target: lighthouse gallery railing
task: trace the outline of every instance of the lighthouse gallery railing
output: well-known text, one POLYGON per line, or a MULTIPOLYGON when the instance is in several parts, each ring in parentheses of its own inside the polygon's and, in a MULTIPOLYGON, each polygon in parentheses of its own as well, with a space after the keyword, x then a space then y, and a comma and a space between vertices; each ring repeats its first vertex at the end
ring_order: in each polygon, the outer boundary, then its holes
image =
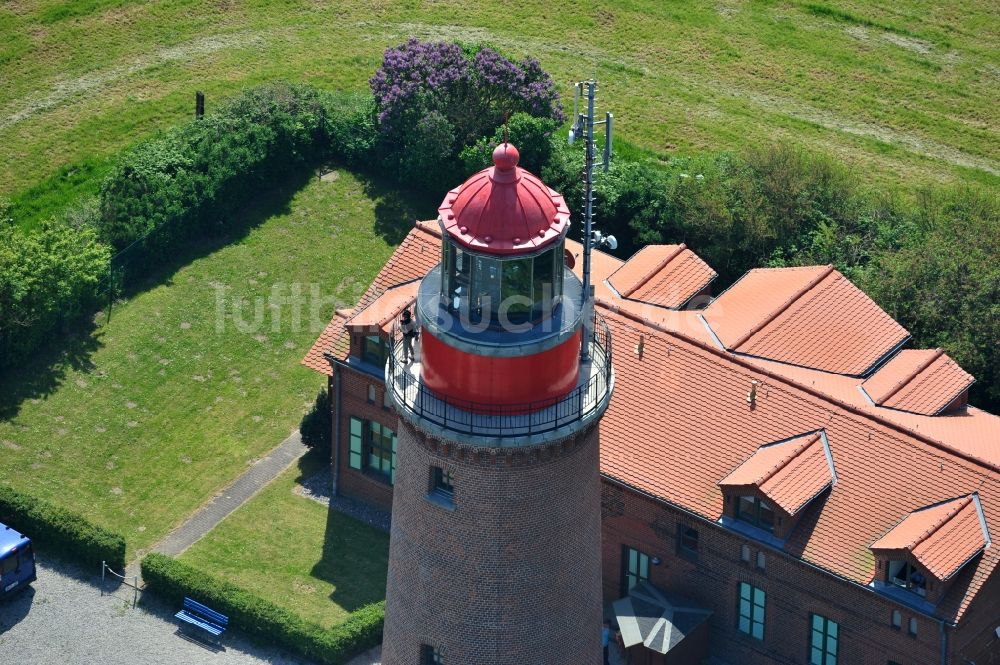
POLYGON ((581 367, 581 371, 589 370, 589 378, 561 398, 502 405, 469 401, 440 396, 432 391, 422 382, 418 372, 402 361, 402 335, 396 324, 391 331, 386 380, 397 404, 421 418, 449 431, 488 437, 519 436, 541 434, 559 429, 588 418, 606 406, 612 386, 612 356, 611 333, 605 320, 597 315, 591 341, 589 367, 581 367))

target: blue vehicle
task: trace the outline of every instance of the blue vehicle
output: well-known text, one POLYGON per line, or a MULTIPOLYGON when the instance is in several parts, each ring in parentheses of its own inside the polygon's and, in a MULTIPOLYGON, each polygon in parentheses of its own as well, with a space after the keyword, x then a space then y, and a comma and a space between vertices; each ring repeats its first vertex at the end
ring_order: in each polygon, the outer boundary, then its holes
POLYGON ((0 523, 0 598, 7 596, 27 586, 37 579, 33 549, 29 538, 9 527, 0 523))

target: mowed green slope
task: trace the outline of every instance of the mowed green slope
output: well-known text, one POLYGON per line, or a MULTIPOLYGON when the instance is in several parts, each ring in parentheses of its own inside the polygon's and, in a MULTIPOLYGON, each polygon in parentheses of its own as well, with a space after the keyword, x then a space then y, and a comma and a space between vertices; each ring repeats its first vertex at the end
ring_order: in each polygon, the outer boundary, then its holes
POLYGON ((125 535, 132 554, 160 539, 200 505, 293 431, 325 380, 298 363, 332 315, 333 307, 354 303, 392 250, 373 230, 376 209, 360 182, 344 172, 334 183, 313 179, 273 213, 250 209, 248 216, 270 214, 265 221, 225 246, 183 266, 162 283, 115 307, 109 324, 100 316, 94 346, 73 369, 73 344, 64 344, 67 356, 54 372, 39 360, 0 379, 0 481, 72 509, 125 535), (32 393, 30 386, 47 384, 47 388, 32 393))
POLYGON ((600 100, 616 113, 620 137, 663 154, 737 148, 746 143, 786 140, 833 152, 882 184, 971 179, 996 184, 1000 170, 1000 16, 991 0, 944 3, 927 0, 900 0, 875 7, 859 0, 832 3, 638 0, 598 3, 575 0, 388 2, 365 0, 322 1, 137 0, 18 0, 0 5, 0 194, 16 193, 52 175, 61 166, 100 158, 141 137, 191 116, 195 89, 207 92, 209 105, 243 87, 280 76, 332 89, 363 90, 385 47, 411 37, 492 42, 511 54, 536 56, 567 93, 571 81, 597 74, 602 83, 600 100))

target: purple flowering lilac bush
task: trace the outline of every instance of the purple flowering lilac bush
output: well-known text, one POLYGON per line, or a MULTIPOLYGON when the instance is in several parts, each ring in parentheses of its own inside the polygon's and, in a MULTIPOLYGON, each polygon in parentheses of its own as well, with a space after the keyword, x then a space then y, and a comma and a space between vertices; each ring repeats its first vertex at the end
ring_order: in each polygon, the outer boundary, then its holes
POLYGON ((386 49, 382 65, 369 81, 376 107, 380 149, 386 166, 395 171, 401 179, 413 182, 438 181, 444 175, 457 175, 464 168, 460 153, 486 136, 493 136, 507 114, 524 113, 557 126, 564 118, 554 83, 537 61, 529 58, 517 63, 486 46, 464 47, 456 43, 424 42, 412 38, 402 45, 386 49))

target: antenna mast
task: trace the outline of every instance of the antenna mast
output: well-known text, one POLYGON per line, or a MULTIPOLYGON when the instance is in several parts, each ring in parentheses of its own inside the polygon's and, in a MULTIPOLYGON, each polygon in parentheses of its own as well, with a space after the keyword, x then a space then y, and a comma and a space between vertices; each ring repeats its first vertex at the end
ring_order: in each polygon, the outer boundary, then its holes
POLYGON ((596 146, 594 135, 595 126, 605 125, 605 143, 603 157, 600 165, 606 173, 611 160, 613 115, 609 112, 605 114, 605 120, 595 122, 595 104, 597 85, 596 79, 575 83, 574 106, 574 122, 569 132, 568 140, 571 145, 582 130, 586 144, 584 178, 584 202, 583 265, 583 289, 581 304, 584 314, 586 332, 580 358, 586 361, 589 355, 589 344, 593 328, 593 288, 590 283, 591 261, 591 252, 595 243, 598 247, 606 245, 613 249, 617 246, 614 236, 603 237, 592 229, 593 213, 593 175, 596 146), (581 94, 587 94, 587 113, 579 113, 579 105, 581 94))

